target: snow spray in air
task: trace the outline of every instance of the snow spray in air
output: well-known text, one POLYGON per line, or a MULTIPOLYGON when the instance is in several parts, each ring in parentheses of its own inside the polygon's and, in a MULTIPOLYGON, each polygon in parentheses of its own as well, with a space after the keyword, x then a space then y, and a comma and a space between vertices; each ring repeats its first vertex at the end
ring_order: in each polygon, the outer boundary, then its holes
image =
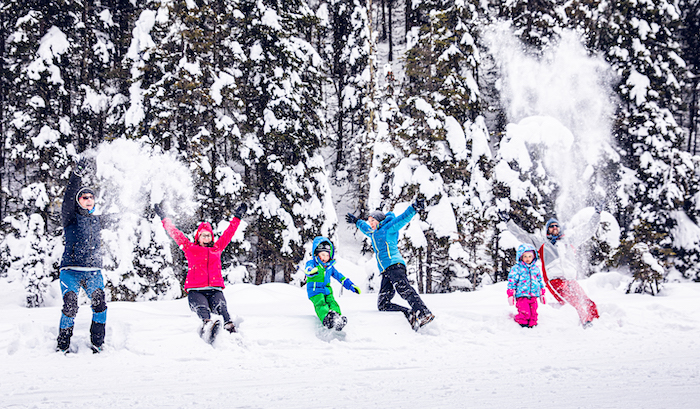
MULTIPOLYGON (((113 214, 119 222, 109 231, 103 231, 103 237, 109 256, 104 258, 108 282, 111 275, 115 276, 114 280, 118 282, 118 276, 133 270, 133 254, 137 247, 145 248, 149 246, 152 231, 158 243, 168 243, 168 239, 162 228, 156 225, 160 223, 150 210, 154 203, 163 203, 163 207, 171 216, 193 214, 198 206, 193 199, 193 185, 192 176, 186 165, 181 162, 172 154, 163 152, 159 149, 146 146, 139 142, 125 139, 119 139, 101 144, 93 151, 85 152, 85 156, 94 156, 96 161, 95 184, 98 190, 98 211, 107 214, 113 214)), ((165 246, 166 253, 170 246, 165 246)))
POLYGON ((540 56, 528 55, 526 48, 505 25, 496 25, 487 33, 486 40, 500 70, 498 85, 502 102, 510 123, 507 129, 508 138, 521 139, 524 146, 536 144, 543 147, 543 160, 548 176, 559 184, 560 190, 555 207, 558 217, 564 220, 570 219, 592 195, 601 198, 605 193, 603 182, 596 178, 594 192, 588 190, 594 176, 594 168, 605 159, 618 158, 611 146, 611 123, 614 112, 613 94, 610 83, 612 77, 609 65, 601 58, 588 54, 578 35, 570 31, 564 31, 557 43, 542 52, 540 56))

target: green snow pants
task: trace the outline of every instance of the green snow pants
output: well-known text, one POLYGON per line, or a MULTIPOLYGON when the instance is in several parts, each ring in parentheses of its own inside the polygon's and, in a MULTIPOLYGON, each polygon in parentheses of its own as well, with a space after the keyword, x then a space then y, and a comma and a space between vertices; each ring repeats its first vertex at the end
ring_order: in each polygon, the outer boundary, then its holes
POLYGON ((319 294, 312 296, 310 299, 313 304, 317 315, 322 322, 330 310, 337 312, 340 316, 341 313, 339 305, 337 304, 331 291, 329 295, 319 294))

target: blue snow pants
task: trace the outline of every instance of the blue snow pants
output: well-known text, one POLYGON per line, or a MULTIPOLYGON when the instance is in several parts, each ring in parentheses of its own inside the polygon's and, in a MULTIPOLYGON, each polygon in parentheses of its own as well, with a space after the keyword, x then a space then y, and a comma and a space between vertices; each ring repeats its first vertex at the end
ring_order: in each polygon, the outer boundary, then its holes
POLYGON ((64 301, 60 324, 60 329, 71 328, 74 326, 74 320, 78 310, 78 295, 80 288, 83 288, 91 301, 91 307, 93 311, 92 321, 101 324, 106 324, 107 307, 105 297, 103 277, 100 270, 88 271, 79 271, 66 269, 61 271, 59 276, 61 289, 64 301))

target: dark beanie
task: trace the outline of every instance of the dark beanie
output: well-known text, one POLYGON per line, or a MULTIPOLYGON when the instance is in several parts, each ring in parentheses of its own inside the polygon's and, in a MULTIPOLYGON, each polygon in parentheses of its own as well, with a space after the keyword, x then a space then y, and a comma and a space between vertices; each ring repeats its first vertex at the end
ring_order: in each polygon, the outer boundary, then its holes
POLYGON ((385 215, 382 211, 377 210, 370 213, 369 216, 380 222, 384 220, 386 216, 385 215))

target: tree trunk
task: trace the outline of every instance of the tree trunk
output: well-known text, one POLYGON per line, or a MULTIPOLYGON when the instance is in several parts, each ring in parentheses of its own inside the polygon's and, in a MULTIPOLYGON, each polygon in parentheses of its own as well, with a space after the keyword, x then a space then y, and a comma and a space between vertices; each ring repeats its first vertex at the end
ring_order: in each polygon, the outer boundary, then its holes
MULTIPOLYGON (((393 27, 392 16, 393 0, 388 0, 388 23, 389 29, 388 40, 389 44, 388 59, 389 63, 393 61, 393 27)), ((409 1, 411 0, 406 0, 409 1)))
POLYGON ((433 243, 434 235, 430 233, 426 235, 427 242, 426 267, 426 286, 425 293, 432 293, 432 272, 434 247, 432 243, 433 243))
POLYGON ((382 20, 382 32, 381 39, 382 41, 386 40, 387 36, 387 31, 386 10, 386 3, 385 5, 386 0, 381 0, 382 20))
POLYGON ((425 293, 424 292, 424 272, 423 253, 423 249, 419 248, 417 253, 418 259, 418 265, 417 280, 418 292, 421 294, 425 293))
POLYGON ((688 151, 694 155, 696 154, 697 146, 697 135, 698 131, 697 126, 698 118, 697 114, 698 106, 698 83, 699 77, 694 77, 692 84, 692 92, 691 103, 689 109, 689 124, 688 151))

